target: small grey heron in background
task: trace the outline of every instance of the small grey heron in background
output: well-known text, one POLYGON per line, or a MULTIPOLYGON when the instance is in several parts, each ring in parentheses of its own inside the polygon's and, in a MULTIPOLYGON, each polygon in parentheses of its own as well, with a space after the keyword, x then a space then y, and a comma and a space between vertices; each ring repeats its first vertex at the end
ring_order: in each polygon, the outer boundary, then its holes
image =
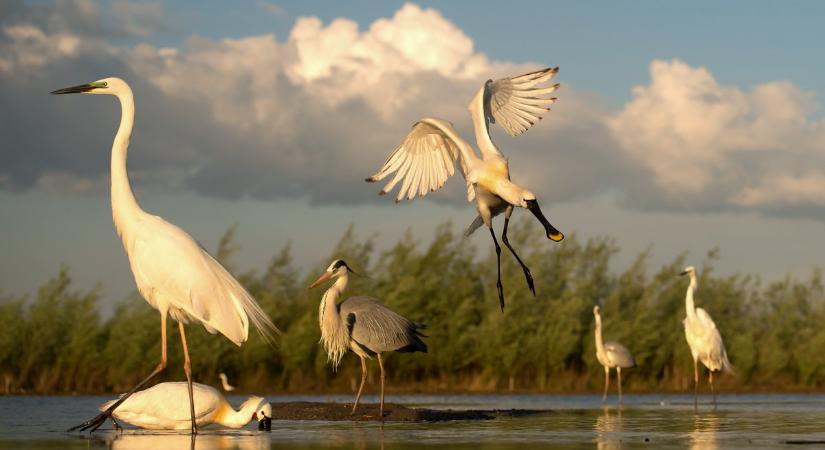
POLYGON ((394 351, 403 352, 427 352, 427 346, 421 339, 424 335, 418 331, 426 326, 407 319, 391 310, 376 299, 363 296, 350 297, 339 304, 335 303, 347 286, 348 274, 352 271, 344 260, 335 259, 327 269, 310 287, 311 289, 330 279, 336 280, 323 295, 319 308, 319 321, 321 333, 321 342, 326 350, 329 361, 336 370, 344 354, 350 349, 361 359, 362 377, 352 410, 354 415, 367 378, 366 359, 376 355, 380 370, 380 416, 383 421, 384 391, 385 372, 381 353, 394 351))
POLYGON ((221 372, 219 376, 223 390, 227 392, 231 392, 235 390, 235 387, 230 384, 229 384, 227 375, 225 373, 221 372))
POLYGON ((400 182, 401 186, 396 198, 396 202, 433 192, 443 186, 448 178, 454 174, 457 161, 466 183, 468 202, 475 202, 478 214, 465 233, 467 237, 484 224, 491 234, 497 256, 497 288, 501 311, 505 304, 501 273, 501 248, 493 230, 492 219, 504 213, 502 240, 521 266, 529 288, 535 297, 534 281, 530 270, 510 244, 507 234, 510 218, 515 206, 529 210, 543 226, 547 238, 557 242, 563 240, 564 235, 550 223, 541 210, 534 193, 510 180, 509 162, 492 141, 489 128, 491 123, 497 123, 512 137, 525 132, 541 119, 555 101, 556 97, 545 97, 556 91, 560 84, 545 85, 559 72, 555 67, 507 78, 485 81, 467 107, 472 119, 477 145, 481 152, 481 159, 467 142, 459 135, 450 122, 439 118, 425 117, 416 122, 402 142, 390 155, 378 172, 365 180, 376 182, 396 173, 378 194, 387 194, 400 182))
POLYGON ((734 373, 733 368, 727 357, 725 346, 721 336, 714 322, 708 313, 702 308, 696 308, 694 304, 694 293, 697 287, 696 271, 693 266, 688 266, 680 275, 690 275, 690 283, 687 289, 685 301, 686 315, 684 322, 685 336, 690 348, 694 364, 694 407, 697 407, 698 399, 699 370, 697 361, 701 361, 709 371, 708 379, 713 397, 714 406, 716 404, 716 397, 713 385, 713 371, 723 371, 729 373, 734 373))
POLYGON ((636 367, 636 363, 630 351, 620 343, 613 341, 604 342, 602 335, 602 324, 599 306, 594 306, 593 311, 595 318, 595 333, 596 355, 598 362, 604 366, 605 372, 605 381, 603 397, 603 402, 606 402, 609 384, 609 373, 611 368, 615 368, 617 373, 619 402, 622 403, 622 392, 621 369, 636 367))

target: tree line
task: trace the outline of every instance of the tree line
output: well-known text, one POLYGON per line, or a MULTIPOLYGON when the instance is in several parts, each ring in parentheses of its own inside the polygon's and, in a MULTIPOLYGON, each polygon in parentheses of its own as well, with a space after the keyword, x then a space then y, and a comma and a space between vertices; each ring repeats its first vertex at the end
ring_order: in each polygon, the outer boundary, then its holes
MULTIPOLYGON (((289 244, 279 251, 265 269, 239 274, 239 278, 283 332, 273 349, 250 331, 250 340, 240 349, 221 337, 208 334, 200 325, 187 327, 194 379, 217 385, 217 374, 224 371, 242 391, 265 393, 292 392, 345 392, 354 388, 360 373, 357 358, 347 356, 338 371, 333 373, 319 344, 317 309, 323 289, 306 289, 333 258, 344 258, 361 276, 350 277, 349 295, 373 295, 407 318, 428 324, 428 354, 393 354, 387 360, 389 386, 396 391, 495 391, 572 392, 595 391, 601 387, 603 370, 595 359, 593 305, 601 304, 605 339, 622 341, 633 353, 639 366, 624 373, 628 391, 681 390, 692 386, 692 359, 683 335, 684 297, 688 279, 677 276, 688 263, 685 253, 654 269, 645 251, 623 270, 615 270, 618 246, 611 237, 582 240, 572 234, 560 246, 537 241, 543 232, 526 219, 512 225, 510 239, 534 274, 537 298, 528 291, 520 266, 504 251, 502 258, 502 278, 508 303, 504 312, 499 311, 495 282, 495 252, 478 250, 446 223, 437 227, 431 241, 424 246, 409 232, 391 247, 378 252, 371 237, 359 238, 351 227, 340 239, 328 258, 304 273, 294 266, 289 244)), ((158 363, 160 351, 159 315, 136 294, 118 304, 110 319, 99 314, 100 289, 81 291, 73 288, 69 271, 64 268, 30 297, 0 296, 0 392, 53 394, 122 392, 136 383, 158 363)), ((758 276, 743 274, 720 276, 713 271, 719 252, 713 249, 699 261, 690 261, 700 270, 696 304, 710 312, 722 334, 737 375, 718 378, 721 388, 748 390, 797 390, 822 388, 825 377, 825 299, 821 270, 814 269, 805 281, 792 276, 764 284, 758 276)), ((181 347, 173 323, 168 331, 170 365, 160 380, 183 380, 181 347)), ((230 229, 221 240, 216 256, 231 269, 235 229, 230 229)))

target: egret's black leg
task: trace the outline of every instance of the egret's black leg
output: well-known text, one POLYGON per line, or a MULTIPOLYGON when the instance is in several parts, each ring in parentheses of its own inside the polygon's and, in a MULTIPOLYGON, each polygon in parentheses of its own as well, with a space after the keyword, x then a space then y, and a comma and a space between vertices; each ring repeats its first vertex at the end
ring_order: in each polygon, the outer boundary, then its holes
POLYGON ((188 385, 190 409, 191 427, 191 434, 193 435, 197 434, 197 430, 195 418, 193 395, 193 385, 191 369, 191 362, 188 350, 188 347, 183 324, 182 322, 178 322, 184 355, 184 369, 186 376, 188 385))
POLYGON ((114 417, 115 416, 111 416, 109 417, 113 425, 116 430, 122 433, 123 432, 123 428, 118 424, 114 417))
POLYGON ((534 285, 534 281, 529 268, 525 265, 511 245, 507 236, 507 232, 510 218, 505 218, 503 231, 502 236, 502 240, 511 252, 522 268, 529 288, 535 297, 536 296, 534 285))
POLYGON ((492 237, 494 243, 497 256, 497 287, 499 298, 500 303, 500 307, 503 313, 505 304, 503 290, 503 286, 501 280, 501 271, 500 262, 501 248, 499 245, 493 230, 490 226, 490 233, 492 237))
POLYGON ((87 430, 91 433, 101 426, 106 420, 112 416, 112 412, 133 394, 142 388, 158 374, 166 368, 167 364, 166 331, 166 316, 163 312, 161 315, 161 339, 162 351, 161 360, 152 373, 134 387, 111 406, 107 410, 102 412, 93 418, 79 425, 70 428, 66 431, 83 431, 87 430))

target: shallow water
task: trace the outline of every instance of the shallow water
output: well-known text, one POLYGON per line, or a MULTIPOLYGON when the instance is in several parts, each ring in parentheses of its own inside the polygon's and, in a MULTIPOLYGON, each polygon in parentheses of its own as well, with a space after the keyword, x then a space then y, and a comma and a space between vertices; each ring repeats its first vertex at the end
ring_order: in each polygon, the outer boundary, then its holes
MULTIPOLYGON (((600 397, 584 395, 512 395, 388 396, 387 401, 413 406, 446 409, 536 409, 553 411, 544 415, 483 421, 429 423, 388 423, 381 427, 378 423, 295 421, 273 421, 271 433, 257 432, 253 423, 241 430, 205 429, 193 442, 187 434, 149 432, 131 429, 120 434, 108 429, 89 434, 65 432, 67 428, 93 416, 104 397, 0 397, 0 448, 70 448, 155 449, 194 448, 200 450, 223 449, 313 449, 320 448, 407 449, 423 445, 456 449, 523 449, 541 446, 568 448, 691 448, 695 449, 796 447, 795 443, 816 443, 825 448, 825 395, 721 395, 716 410, 709 404, 710 398, 701 398, 698 411, 694 411, 692 397, 669 395, 628 395, 622 408, 612 404, 603 407, 600 397)), ((350 402, 351 396, 269 396, 272 402, 301 400, 350 402)), ((240 396, 229 399, 235 406, 243 400, 240 396)), ((376 398, 367 396, 365 401, 374 402, 376 398)))

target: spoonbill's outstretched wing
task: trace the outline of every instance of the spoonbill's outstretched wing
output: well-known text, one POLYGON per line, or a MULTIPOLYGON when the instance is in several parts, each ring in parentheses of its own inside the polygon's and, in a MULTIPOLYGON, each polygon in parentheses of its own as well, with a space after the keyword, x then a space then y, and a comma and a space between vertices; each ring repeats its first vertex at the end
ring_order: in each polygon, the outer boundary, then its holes
POLYGON ((486 90, 483 100, 486 104, 484 109, 487 119, 502 126, 509 135, 516 136, 526 131, 534 124, 541 119, 543 114, 550 110, 550 106, 556 101, 555 97, 542 97, 554 92, 560 85, 556 84, 546 87, 540 87, 539 85, 553 78, 558 71, 558 66, 509 78, 504 78, 494 81, 488 81, 485 86, 486 90))
MULTIPOLYGON (((389 192, 403 179, 401 187, 396 198, 396 203, 405 198, 412 199, 416 194, 423 196, 440 188, 455 171, 455 164, 457 160, 465 179, 473 160, 478 159, 468 144, 456 132, 451 123, 445 120, 433 118, 424 118, 417 122, 402 142, 389 157, 378 172, 365 180, 371 182, 380 181, 392 173, 396 174, 378 195, 383 195, 389 192)), ((468 183, 468 200, 472 200, 475 196, 474 188, 468 183)))

